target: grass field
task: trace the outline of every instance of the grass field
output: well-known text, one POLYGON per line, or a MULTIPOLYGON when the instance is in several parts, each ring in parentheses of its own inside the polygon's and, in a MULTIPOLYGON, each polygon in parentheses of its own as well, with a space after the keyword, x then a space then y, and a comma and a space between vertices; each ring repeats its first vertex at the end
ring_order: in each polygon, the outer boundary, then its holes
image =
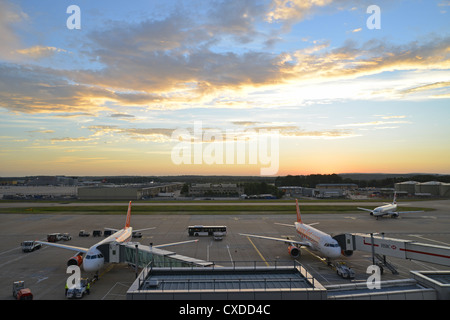
MULTIPOLYGON (((208 215, 233 214, 237 215, 244 214, 295 214, 295 206, 278 205, 234 205, 230 204, 224 205, 209 205, 207 206, 199 204, 200 205, 177 206, 169 205, 147 206, 134 206, 131 212, 135 215, 165 215, 169 214, 180 215, 208 215)), ((126 214, 127 209, 127 205, 121 206, 95 205, 89 206, 60 206, 34 207, 31 202, 28 208, 0 208, 0 213, 21 214, 25 213, 34 214, 64 214, 117 215, 126 214)), ((306 214, 333 213, 351 213, 362 212, 353 205, 308 205, 301 206, 301 212, 306 214)), ((420 210, 429 211, 435 210, 430 208, 414 207, 399 207, 398 211, 416 211, 420 210)))

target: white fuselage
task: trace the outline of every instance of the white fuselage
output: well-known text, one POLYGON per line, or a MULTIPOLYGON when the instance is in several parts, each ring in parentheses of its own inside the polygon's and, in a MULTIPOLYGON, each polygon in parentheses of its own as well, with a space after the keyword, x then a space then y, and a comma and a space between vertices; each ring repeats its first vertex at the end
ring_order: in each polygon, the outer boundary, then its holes
POLYGON ((96 248, 100 245, 107 243, 118 242, 122 243, 130 241, 132 234, 132 227, 128 227, 120 230, 111 235, 103 240, 90 247, 86 253, 83 259, 83 267, 85 271, 90 272, 98 271, 104 264, 104 258, 100 251, 96 248))
POLYGON ((372 213, 375 216, 380 216, 388 214, 397 210, 397 204, 387 204, 382 206, 381 206, 374 209, 372 213))
POLYGON ((299 222, 295 222, 295 226, 298 233, 301 238, 311 243, 311 249, 320 252, 324 256, 328 258, 338 258, 341 254, 341 249, 339 245, 336 240, 331 237, 330 235, 312 227, 299 222))

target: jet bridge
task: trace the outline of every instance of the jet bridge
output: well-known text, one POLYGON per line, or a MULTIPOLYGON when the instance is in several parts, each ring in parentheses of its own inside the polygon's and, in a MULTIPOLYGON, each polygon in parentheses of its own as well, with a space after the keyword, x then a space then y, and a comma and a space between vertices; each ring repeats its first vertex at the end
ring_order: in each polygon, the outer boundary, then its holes
POLYGON ((180 255, 174 252, 161 249, 151 246, 143 245, 138 242, 119 243, 115 242, 101 245, 97 248, 104 254, 105 262, 120 263, 129 263, 142 268, 147 266, 151 261, 153 266, 160 267, 204 267, 211 266, 213 263, 202 260, 180 255))
POLYGON ((438 264, 446 266, 450 266, 450 247, 420 243, 410 240, 405 240, 385 237, 383 234, 372 234, 357 233, 353 234, 343 234, 333 237, 336 239, 343 250, 344 254, 349 255, 356 250, 372 252, 373 256, 379 255, 420 261, 438 264))

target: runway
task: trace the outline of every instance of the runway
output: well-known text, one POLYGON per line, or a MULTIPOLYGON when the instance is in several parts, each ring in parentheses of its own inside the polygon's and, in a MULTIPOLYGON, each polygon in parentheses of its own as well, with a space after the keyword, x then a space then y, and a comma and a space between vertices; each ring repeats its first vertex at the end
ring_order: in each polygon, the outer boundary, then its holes
MULTIPOLYGON (((123 216, 117 215, 79 215, 23 214, 0 214, 0 300, 12 300, 11 290, 13 281, 23 280, 32 291, 36 300, 64 300, 64 284, 68 276, 66 272, 66 262, 74 254, 70 251, 52 247, 46 247, 31 253, 21 253, 20 242, 27 240, 45 239, 46 235, 53 232, 70 233, 73 239, 66 244, 88 247, 103 238, 78 238, 78 231, 82 229, 89 231, 106 227, 121 228, 125 222, 125 211, 123 216)), ((227 225, 228 233, 221 242, 208 237, 199 238, 198 242, 169 248, 170 250, 189 257, 216 262, 218 264, 251 263, 255 261, 261 265, 270 265, 292 260, 285 244, 259 239, 250 239, 238 234, 243 233, 256 234, 275 237, 296 237, 295 228, 274 224, 277 223, 292 224, 295 219, 295 206, 292 214, 262 215, 253 214, 229 215, 140 215, 132 216, 131 223, 135 229, 154 227, 156 229, 143 232, 143 237, 136 240, 144 244, 159 244, 190 240, 186 228, 190 225, 227 225)), ((430 207, 437 210, 415 214, 403 214, 398 219, 384 218, 376 219, 363 212, 352 214, 303 214, 304 223, 318 223, 314 227, 330 234, 384 232, 386 236, 426 243, 450 246, 450 201, 445 200, 423 201, 419 205, 430 207)), ((125 299, 125 292, 135 278, 135 270, 123 264, 108 264, 100 272, 101 277, 92 287, 91 294, 83 299, 98 300, 125 299)), ((325 285, 350 282, 339 277, 311 252, 302 248, 302 256, 298 259, 319 282, 325 285)), ((410 278, 409 270, 446 270, 450 268, 428 263, 391 258, 390 260, 397 268, 400 274, 394 275, 388 271, 384 273, 382 280, 410 278)), ((355 269, 356 275, 354 281, 367 281, 366 269, 371 263, 371 256, 366 252, 355 252, 352 256, 339 258, 355 269)), ((86 276, 82 270, 82 276, 86 276)))

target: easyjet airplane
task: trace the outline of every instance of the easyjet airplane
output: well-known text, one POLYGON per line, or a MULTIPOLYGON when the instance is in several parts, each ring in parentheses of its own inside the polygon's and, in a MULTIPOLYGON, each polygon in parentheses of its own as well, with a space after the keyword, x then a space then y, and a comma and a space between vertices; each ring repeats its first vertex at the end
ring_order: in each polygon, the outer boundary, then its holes
POLYGON ((303 240, 301 241, 297 241, 288 239, 268 237, 264 236, 245 234, 240 235, 251 237, 283 242, 289 245, 288 249, 291 256, 295 258, 301 256, 300 247, 307 247, 315 251, 319 252, 320 255, 326 258, 331 259, 339 257, 341 253, 341 249, 337 241, 329 235, 302 222, 298 202, 296 199, 297 221, 295 223, 295 227, 298 234, 303 240))
MULTIPOLYGON (((126 219, 125 227, 119 230, 110 228, 105 229, 116 231, 116 232, 99 242, 89 248, 85 248, 41 241, 36 241, 39 243, 60 248, 71 250, 77 252, 77 254, 70 258, 67 263, 69 265, 76 265, 80 266, 82 264, 85 271, 90 272, 97 272, 104 264, 104 257, 98 248, 101 245, 114 242, 119 243, 125 243, 130 241, 133 233, 133 229, 130 225, 131 213, 131 200, 129 203, 126 219)), ((176 243, 152 246, 157 248, 166 246, 199 241, 197 240, 190 240, 176 243)), ((155 228, 147 228, 145 229, 134 230, 137 232, 155 228)))
POLYGON ((397 210, 396 193, 394 193, 393 203, 386 203, 385 205, 377 207, 373 210, 365 208, 358 207, 358 209, 370 212, 370 215, 378 218, 379 216, 390 215, 392 219, 393 218, 397 218, 398 217, 400 213, 416 213, 425 212, 423 211, 395 211, 397 210))

